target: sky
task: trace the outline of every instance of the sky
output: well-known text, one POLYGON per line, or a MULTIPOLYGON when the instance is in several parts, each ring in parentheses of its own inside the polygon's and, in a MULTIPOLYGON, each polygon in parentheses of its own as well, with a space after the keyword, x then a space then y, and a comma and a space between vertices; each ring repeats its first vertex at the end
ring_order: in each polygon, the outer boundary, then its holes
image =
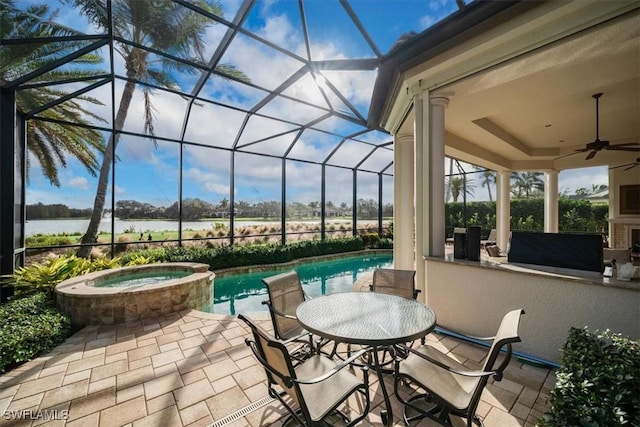
MULTIPOLYGON (((285 111, 292 124, 252 117, 237 142, 249 151, 281 155, 292 142, 296 125, 307 123, 322 112, 310 105, 327 106, 318 86, 335 85, 362 116, 366 117, 375 79, 375 71, 358 71, 342 73, 326 71, 319 80, 306 75, 283 93, 306 100, 309 104, 298 104, 281 97, 259 111, 274 116, 285 111), (267 141, 255 142, 266 136, 273 136, 267 141)), ((215 204, 230 197, 231 187, 229 176, 231 165, 229 150, 246 115, 232 109, 204 103, 193 107, 189 122, 184 129, 185 139, 203 146, 185 146, 183 153, 183 198, 199 198, 215 204)), ((179 144, 158 140, 156 145, 148 138, 123 136, 118 144, 115 182, 112 186, 117 200, 131 199, 167 207, 178 199, 179 192, 179 144)), ((421 32, 456 9, 455 0, 349 0, 350 4, 380 52, 386 53, 401 35, 410 31, 421 32)), ((344 58, 373 58, 376 54, 359 33, 338 1, 313 0, 304 2, 312 60, 344 58)), ((222 62, 234 65, 248 75, 254 84, 273 90, 299 68, 301 62, 240 33, 222 57, 222 62)), ((266 0, 257 2, 243 25, 244 29, 303 58, 307 56, 297 0, 266 0)), ((60 170, 61 188, 54 187, 43 176, 36 161, 31 161, 27 191, 27 203, 63 203, 74 208, 91 208, 98 179, 89 174, 78 162, 68 158, 68 167, 60 170)), ((280 199, 282 167, 281 159, 238 153, 235 162, 235 199, 253 203, 280 199)), ((317 125, 318 131, 305 131, 295 145, 289 156, 301 160, 321 160, 327 157, 340 138, 322 131, 345 135, 365 129, 345 120, 331 119, 317 125)), ((299 161, 287 161, 285 189, 288 201, 312 202, 320 199, 321 170, 319 166, 299 161)), ((180 138, 188 102, 177 95, 154 91, 153 97, 155 132, 158 137, 180 138)), ((210 76, 200 93, 203 97, 218 100, 235 108, 249 109, 266 96, 263 90, 210 76)), ((327 199, 337 204, 352 202, 353 175, 349 169, 330 167, 326 172, 327 199)), ((607 183, 606 167, 561 172, 559 178, 560 191, 571 194, 578 188, 607 183)), ((339 166, 353 167, 372 150, 371 146, 356 141, 344 144, 331 158, 339 166)), ((49 4, 60 8, 59 21, 89 34, 99 32, 74 10, 50 0, 49 4)), ((141 93, 136 91, 123 129, 142 133, 144 103, 141 93)), ((357 177, 358 198, 378 198, 378 174, 362 172, 357 177)), ((111 86, 105 85, 88 94, 105 102, 103 107, 86 106, 108 120, 111 115, 111 86)), ((375 171, 383 170, 393 158, 389 150, 377 149, 363 164, 363 168, 375 171)), ((223 25, 211 25, 205 34, 205 58, 212 55, 226 30, 223 25)), ((241 4, 239 0, 222 0, 224 19, 232 21, 241 4)), ((370 132, 358 138, 376 145, 391 141, 391 136, 378 132, 370 132)), ((383 201, 390 204, 393 200, 392 177, 383 179, 383 201)), ((185 91, 191 92, 198 76, 179 75, 179 82, 185 91)), ((487 190, 477 185, 472 200, 488 200, 487 190)), ((125 74, 123 60, 117 54, 114 59, 116 73, 125 74)), ((348 109, 339 98, 330 96, 329 102, 337 108, 348 109)), ((124 84, 118 80, 115 89, 117 103, 124 84)), ((108 51, 102 49, 103 58, 108 58, 108 51)))

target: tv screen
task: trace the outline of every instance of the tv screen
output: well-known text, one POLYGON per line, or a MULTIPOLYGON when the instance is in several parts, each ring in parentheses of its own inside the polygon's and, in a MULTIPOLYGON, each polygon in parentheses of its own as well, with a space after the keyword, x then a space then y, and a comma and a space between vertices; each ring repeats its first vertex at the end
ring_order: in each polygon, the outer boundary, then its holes
POLYGON ((549 233, 521 231, 512 231, 510 239, 507 261, 572 269, 602 272, 603 268, 603 251, 602 236, 597 234, 549 233))

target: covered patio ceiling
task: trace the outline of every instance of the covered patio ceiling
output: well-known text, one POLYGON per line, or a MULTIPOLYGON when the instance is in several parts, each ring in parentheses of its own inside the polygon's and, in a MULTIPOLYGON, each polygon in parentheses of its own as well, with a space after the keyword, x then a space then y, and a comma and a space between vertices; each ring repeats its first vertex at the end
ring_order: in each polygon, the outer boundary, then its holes
MULTIPOLYGON (((489 32, 476 36, 475 43, 459 50, 457 58, 451 50, 402 72, 403 86, 395 105, 388 104, 379 119, 387 129, 398 134, 413 132, 413 122, 410 110, 403 114, 406 119, 397 125, 402 113, 402 102, 418 87, 446 75, 440 70, 448 67, 450 81, 432 88, 431 96, 444 96, 449 98, 445 121, 446 135, 446 155, 495 170, 556 170, 628 163, 640 156, 640 152, 599 150, 593 158, 586 160, 587 152, 564 156, 584 147, 596 139, 596 103, 592 95, 602 93, 599 103, 599 137, 612 145, 636 143, 635 149, 640 149, 640 16, 638 4, 619 2, 613 7, 600 7, 600 17, 583 28, 572 29, 573 19, 580 14, 598 14, 594 11, 599 5, 589 2, 578 2, 557 7, 555 20, 565 19, 566 33, 553 42, 545 41, 512 59, 497 59, 492 66, 482 69, 480 64, 487 59, 478 59, 484 45, 489 44, 495 50, 504 51, 500 37, 509 38, 503 34, 497 37, 489 32), (457 65, 453 62, 461 58, 477 62, 477 70, 462 78, 454 78, 457 65), (483 36, 492 38, 488 44, 483 36)), ((520 34, 539 32, 552 26, 555 22, 539 13, 539 19, 531 19, 520 27, 511 27, 509 31, 520 34)), ((526 13, 536 14, 535 9, 526 13)))

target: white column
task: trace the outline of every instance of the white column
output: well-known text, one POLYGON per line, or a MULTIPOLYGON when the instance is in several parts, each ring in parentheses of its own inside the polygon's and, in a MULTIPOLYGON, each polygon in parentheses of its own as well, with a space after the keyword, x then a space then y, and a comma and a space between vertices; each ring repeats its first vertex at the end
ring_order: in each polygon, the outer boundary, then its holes
POLYGON ((414 147, 415 163, 414 167, 415 217, 415 246, 416 268, 416 288, 421 290, 418 299, 424 302, 428 302, 425 275, 425 264, 422 258, 426 253, 427 229, 425 225, 427 221, 426 217, 425 196, 425 186, 424 184, 426 172, 425 163, 425 133, 424 129, 428 129, 428 108, 424 108, 423 94, 416 94, 413 99, 414 141, 414 147))
POLYGON ((430 102, 430 137, 427 144, 428 148, 427 152, 428 176, 427 174, 429 192, 427 201, 428 225, 429 230, 428 249, 428 255, 435 256, 444 256, 444 248, 446 236, 445 227, 444 175, 445 171, 444 165, 445 141, 445 110, 450 100, 445 97, 431 97, 430 102))
POLYGON ((411 270, 415 268, 414 260, 414 230, 415 226, 414 193, 414 138, 412 134, 394 135, 394 268, 411 270))
POLYGON ((497 176, 496 221, 497 245, 502 250, 506 252, 507 248, 510 230, 510 183, 511 171, 498 171, 497 176))
POLYGON ((544 231, 550 233, 558 233, 558 171, 553 170, 544 172, 544 231))

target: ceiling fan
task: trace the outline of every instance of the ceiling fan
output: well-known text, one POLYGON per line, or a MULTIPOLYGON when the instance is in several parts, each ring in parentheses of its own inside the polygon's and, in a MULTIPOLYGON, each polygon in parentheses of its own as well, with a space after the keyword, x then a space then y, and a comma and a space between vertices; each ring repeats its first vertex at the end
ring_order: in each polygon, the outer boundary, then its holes
POLYGON ((627 167, 623 170, 626 171, 627 171, 635 167, 640 166, 640 157, 639 157, 633 162, 616 166, 608 168, 611 169, 615 169, 623 167, 627 167))
POLYGON ((612 145, 611 146, 609 141, 599 139, 599 98, 604 94, 600 93, 597 93, 591 96, 596 100, 596 139, 592 142, 586 144, 585 148, 577 149, 573 152, 556 158, 557 159, 581 153, 588 152, 585 160, 591 160, 599 151, 604 150, 633 151, 632 152, 640 151, 640 144, 636 143, 627 143, 612 145))

